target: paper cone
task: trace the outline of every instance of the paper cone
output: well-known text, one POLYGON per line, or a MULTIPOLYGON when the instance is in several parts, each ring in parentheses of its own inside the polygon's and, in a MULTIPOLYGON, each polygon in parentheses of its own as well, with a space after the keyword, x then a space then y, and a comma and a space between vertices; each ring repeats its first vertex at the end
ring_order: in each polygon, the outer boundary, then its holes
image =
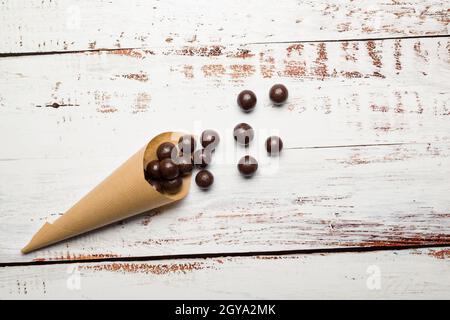
POLYGON ((169 141, 176 144, 182 133, 167 132, 154 137, 151 141, 117 169, 108 177, 53 223, 45 223, 26 246, 22 249, 22 253, 27 253, 52 244, 126 218, 182 199, 187 195, 190 185, 190 176, 184 177, 182 188, 177 194, 163 194, 157 191, 145 180, 144 169, 150 161, 156 159, 156 149, 163 142, 169 141))

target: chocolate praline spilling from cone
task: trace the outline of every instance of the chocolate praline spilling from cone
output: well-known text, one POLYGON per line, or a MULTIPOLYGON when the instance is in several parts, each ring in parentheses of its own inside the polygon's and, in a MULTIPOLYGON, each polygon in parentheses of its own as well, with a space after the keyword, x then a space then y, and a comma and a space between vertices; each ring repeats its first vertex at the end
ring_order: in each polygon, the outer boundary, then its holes
POLYGON ((146 170, 147 177, 151 179, 159 179, 161 178, 160 169, 160 162, 157 160, 153 160, 147 165, 146 170))
POLYGON ((181 176, 185 176, 191 173, 193 169, 193 166, 192 159, 190 156, 189 158, 183 157, 179 157, 177 161, 178 169, 179 167, 179 172, 181 176))
POLYGON ((30 241, 21 251, 27 253, 93 230, 122 220, 138 214, 170 204, 183 199, 188 194, 190 186, 190 176, 183 177, 180 189, 175 193, 161 193, 146 180, 146 165, 156 158, 156 152, 159 145, 165 142, 177 143, 182 133, 172 132, 166 132, 153 137, 150 141, 110 174, 62 215, 52 222, 47 222, 35 233, 30 241))
POLYGON ((157 191, 161 193, 164 192, 162 181, 153 179, 149 179, 148 181, 157 191))
POLYGON ((185 135, 179 138, 178 144, 179 150, 183 153, 192 153, 195 151, 196 147, 196 141, 194 136, 190 135, 185 135))
POLYGON ((162 181, 162 185, 165 192, 172 194, 178 193, 182 186, 182 178, 180 177, 176 177, 176 178, 162 181))
POLYGON ((173 160, 168 158, 161 161, 160 162, 160 169, 161 177, 168 180, 173 179, 179 176, 179 169, 177 165, 172 161, 173 160))
POLYGON ((173 143, 169 142, 165 142, 161 144, 160 144, 157 150, 157 156, 159 160, 168 159, 166 158, 171 158, 172 154, 172 150, 176 147, 175 146, 173 143))

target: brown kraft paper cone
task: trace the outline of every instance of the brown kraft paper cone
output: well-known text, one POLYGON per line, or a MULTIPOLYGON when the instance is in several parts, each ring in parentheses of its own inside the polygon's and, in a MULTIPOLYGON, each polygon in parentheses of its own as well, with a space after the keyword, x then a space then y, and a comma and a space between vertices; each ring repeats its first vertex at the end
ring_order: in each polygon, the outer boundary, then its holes
POLYGON ((26 246, 22 249, 22 253, 27 253, 52 244, 124 219, 129 217, 182 199, 187 195, 190 185, 190 176, 183 177, 182 189, 177 194, 163 194, 157 191, 147 182, 144 176, 144 167, 152 160, 156 159, 156 150, 162 142, 170 141, 176 144, 182 133, 172 132, 166 132, 156 136, 143 148, 136 153, 58 219, 52 223, 45 223, 26 246))

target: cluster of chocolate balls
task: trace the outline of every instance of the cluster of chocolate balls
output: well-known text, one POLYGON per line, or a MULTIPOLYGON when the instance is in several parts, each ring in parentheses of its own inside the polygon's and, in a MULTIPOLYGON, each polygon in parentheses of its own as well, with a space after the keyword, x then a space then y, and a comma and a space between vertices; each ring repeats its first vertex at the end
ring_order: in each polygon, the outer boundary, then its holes
POLYGON ((218 133, 213 130, 205 130, 200 137, 200 141, 203 148, 196 150, 196 140, 194 136, 190 135, 184 135, 180 137, 177 145, 171 142, 165 142, 159 145, 156 153, 158 159, 150 161, 146 167, 145 172, 145 176, 147 180, 157 191, 172 194, 176 193, 182 188, 182 177, 188 175, 193 171, 194 167, 198 167, 200 170, 197 174, 195 179, 196 183, 200 188, 207 189, 212 185, 214 178, 211 172, 204 168, 211 163, 213 151, 220 141, 218 133))
MULTIPOLYGON (((213 130, 206 130, 201 133, 200 139, 201 149, 196 150, 197 145, 195 137, 191 135, 184 135, 180 137, 177 145, 171 142, 165 142, 159 145, 157 149, 157 160, 150 161, 146 167, 145 172, 145 176, 147 180, 157 191, 172 194, 176 193, 181 189, 183 181, 181 177, 191 174, 195 166, 200 169, 196 175, 195 180, 196 184, 202 189, 207 189, 214 183, 214 175, 206 168, 211 162, 213 153, 220 141, 219 134, 213 130)), ((234 138, 237 143, 247 148, 254 137, 254 130, 248 123, 240 123, 234 127, 233 133, 234 138)), ((250 155, 246 155, 238 161, 237 167, 240 173, 246 177, 250 177, 258 170, 258 163, 256 159, 250 155)), ((241 109, 246 112, 250 112, 255 108, 257 100, 256 96, 251 90, 244 90, 238 95, 237 102, 241 109)), ((281 105, 287 100, 288 94, 287 88, 281 84, 276 84, 270 90, 269 97, 275 105, 281 105)), ((280 153, 283 147, 283 141, 277 136, 271 136, 266 139, 265 145, 267 152, 271 155, 276 155, 280 153)))

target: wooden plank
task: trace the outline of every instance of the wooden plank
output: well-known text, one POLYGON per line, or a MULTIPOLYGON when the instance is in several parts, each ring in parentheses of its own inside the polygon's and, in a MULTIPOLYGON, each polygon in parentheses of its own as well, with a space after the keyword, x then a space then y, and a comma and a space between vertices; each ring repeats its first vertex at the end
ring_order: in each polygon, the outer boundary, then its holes
POLYGON ((0 158, 67 157, 87 153, 93 156, 111 155, 125 157, 144 144, 147 139, 158 132, 174 129, 195 132, 205 127, 212 127, 224 133, 240 121, 247 121, 259 130, 278 130, 285 140, 286 147, 412 142, 444 142, 450 140, 449 117, 450 113, 448 83, 450 75, 449 41, 440 38, 331 43, 253 45, 242 47, 195 47, 177 50, 163 48, 157 51, 129 50, 114 52, 6 58, 0 59, 0 136, 6 136, 14 132, 14 140, 3 141, 0 152, 0 158), (236 104, 236 95, 244 88, 254 89, 259 99, 257 110, 249 115, 242 114, 236 104), (290 100, 281 108, 272 107, 267 96, 270 86, 277 82, 284 82, 290 90, 290 100), (170 117, 172 122, 161 121, 170 117))
POLYGON ((297 255, 278 256, 230 257, 203 259, 166 260, 149 262, 116 262, 65 264, 38 266, 8 267, 0 268, 0 299, 7 299, 100 299, 122 298, 131 299, 386 299, 450 299, 450 254, 448 248, 417 250, 297 255))
POLYGON ((0 262, 85 259, 109 257, 126 257, 225 252, 238 252, 379 246, 400 246, 450 243, 450 204, 447 194, 450 189, 450 143, 335 148, 299 149, 286 149, 280 158, 268 158, 261 149, 251 149, 250 153, 256 156, 260 165, 258 174, 250 180, 239 177, 235 163, 246 151, 239 149, 233 154, 223 145, 216 151, 215 162, 210 168, 215 176, 215 187, 206 194, 193 185, 189 197, 178 204, 144 214, 28 255, 21 255, 19 250, 45 221, 53 221, 60 213, 65 211, 125 159, 114 157, 93 157, 88 154, 73 158, 47 159, 23 159, 0 161, 0 175, 5 182, 0 185, 0 262))
POLYGON ((94 50, 100 48, 128 48, 159 47, 167 45, 218 44, 311 40, 360 39, 386 37, 448 35, 449 15, 447 2, 439 0, 384 1, 380 0, 353 1, 349 0, 279 1, 261 0, 244 2, 235 0, 229 1, 224 5, 209 0, 163 1, 136 0, 131 2, 113 1, 67 1, 15 0, 0 2, 0 14, 2 26, 0 37, 0 53, 69 51, 78 50, 94 50))

